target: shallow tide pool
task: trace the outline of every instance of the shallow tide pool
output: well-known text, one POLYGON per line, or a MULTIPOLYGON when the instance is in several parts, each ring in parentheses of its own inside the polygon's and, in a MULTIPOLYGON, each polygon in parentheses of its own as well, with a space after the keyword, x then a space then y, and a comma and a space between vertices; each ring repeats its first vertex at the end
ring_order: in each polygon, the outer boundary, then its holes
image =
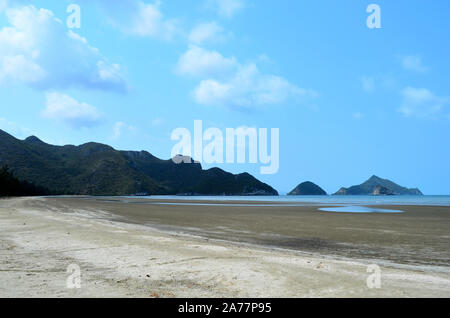
POLYGON ((397 210, 385 209, 375 208, 360 206, 347 206, 343 207, 323 208, 319 208, 320 211, 329 212, 350 213, 402 213, 405 211, 397 210))

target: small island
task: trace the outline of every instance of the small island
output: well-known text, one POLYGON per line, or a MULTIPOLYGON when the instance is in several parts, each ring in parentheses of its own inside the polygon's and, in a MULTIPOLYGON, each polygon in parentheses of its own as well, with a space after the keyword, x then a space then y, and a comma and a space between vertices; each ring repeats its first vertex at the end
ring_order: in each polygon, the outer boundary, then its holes
POLYGON ((308 181, 300 184, 293 190, 287 195, 296 195, 298 196, 303 195, 327 195, 327 193, 320 187, 312 182, 308 181))

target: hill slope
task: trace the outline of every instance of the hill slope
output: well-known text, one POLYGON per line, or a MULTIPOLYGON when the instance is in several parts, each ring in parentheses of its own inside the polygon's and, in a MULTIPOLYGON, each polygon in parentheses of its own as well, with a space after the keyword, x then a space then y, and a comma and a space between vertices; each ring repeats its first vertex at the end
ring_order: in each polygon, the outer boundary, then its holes
POLYGON ((17 179, 6 165, 0 168, 0 197, 21 196, 36 196, 45 195, 49 193, 45 189, 37 186, 28 182, 17 179))
POLYGON ((32 136, 24 140, 18 140, 0 129, 0 165, 7 164, 19 179, 28 181, 43 187, 55 194, 108 195, 124 195, 138 193, 175 195, 180 194, 227 195, 278 195, 277 191, 247 173, 234 175, 217 168, 204 171, 199 163, 187 163, 176 164, 171 160, 161 160, 147 152, 119 151, 109 146, 96 143, 89 143, 78 146, 69 145, 63 146, 55 146, 44 143, 39 138, 32 136))
POLYGON ((289 193, 288 195, 327 195, 327 194, 322 188, 315 184, 311 182, 307 181, 302 183, 289 193))

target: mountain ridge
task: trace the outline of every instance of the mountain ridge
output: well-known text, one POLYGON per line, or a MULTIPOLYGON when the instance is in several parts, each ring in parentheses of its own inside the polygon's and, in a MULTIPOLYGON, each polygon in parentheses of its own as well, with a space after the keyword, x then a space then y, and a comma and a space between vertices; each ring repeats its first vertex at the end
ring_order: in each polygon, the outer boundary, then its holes
POLYGON ((72 145, 58 146, 47 144, 35 136, 20 140, 0 129, 0 165, 7 164, 21 180, 25 180, 46 188, 53 194, 108 195, 126 195, 139 193, 176 195, 182 194, 217 195, 278 195, 277 191, 270 186, 245 173, 235 175, 218 168, 203 170, 202 166, 191 159, 189 163, 175 164, 172 159, 166 160, 160 159, 145 151, 122 151, 101 143, 89 142, 78 146, 72 145))

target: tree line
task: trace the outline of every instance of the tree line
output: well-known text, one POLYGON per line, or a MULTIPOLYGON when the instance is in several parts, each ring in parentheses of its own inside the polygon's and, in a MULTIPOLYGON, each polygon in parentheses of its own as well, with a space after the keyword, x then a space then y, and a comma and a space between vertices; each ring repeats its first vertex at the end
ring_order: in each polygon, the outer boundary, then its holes
POLYGON ((14 174, 8 167, 9 166, 5 165, 0 168, 0 197, 21 196, 34 196, 45 195, 49 194, 47 190, 43 187, 37 186, 32 183, 18 179, 14 174))

